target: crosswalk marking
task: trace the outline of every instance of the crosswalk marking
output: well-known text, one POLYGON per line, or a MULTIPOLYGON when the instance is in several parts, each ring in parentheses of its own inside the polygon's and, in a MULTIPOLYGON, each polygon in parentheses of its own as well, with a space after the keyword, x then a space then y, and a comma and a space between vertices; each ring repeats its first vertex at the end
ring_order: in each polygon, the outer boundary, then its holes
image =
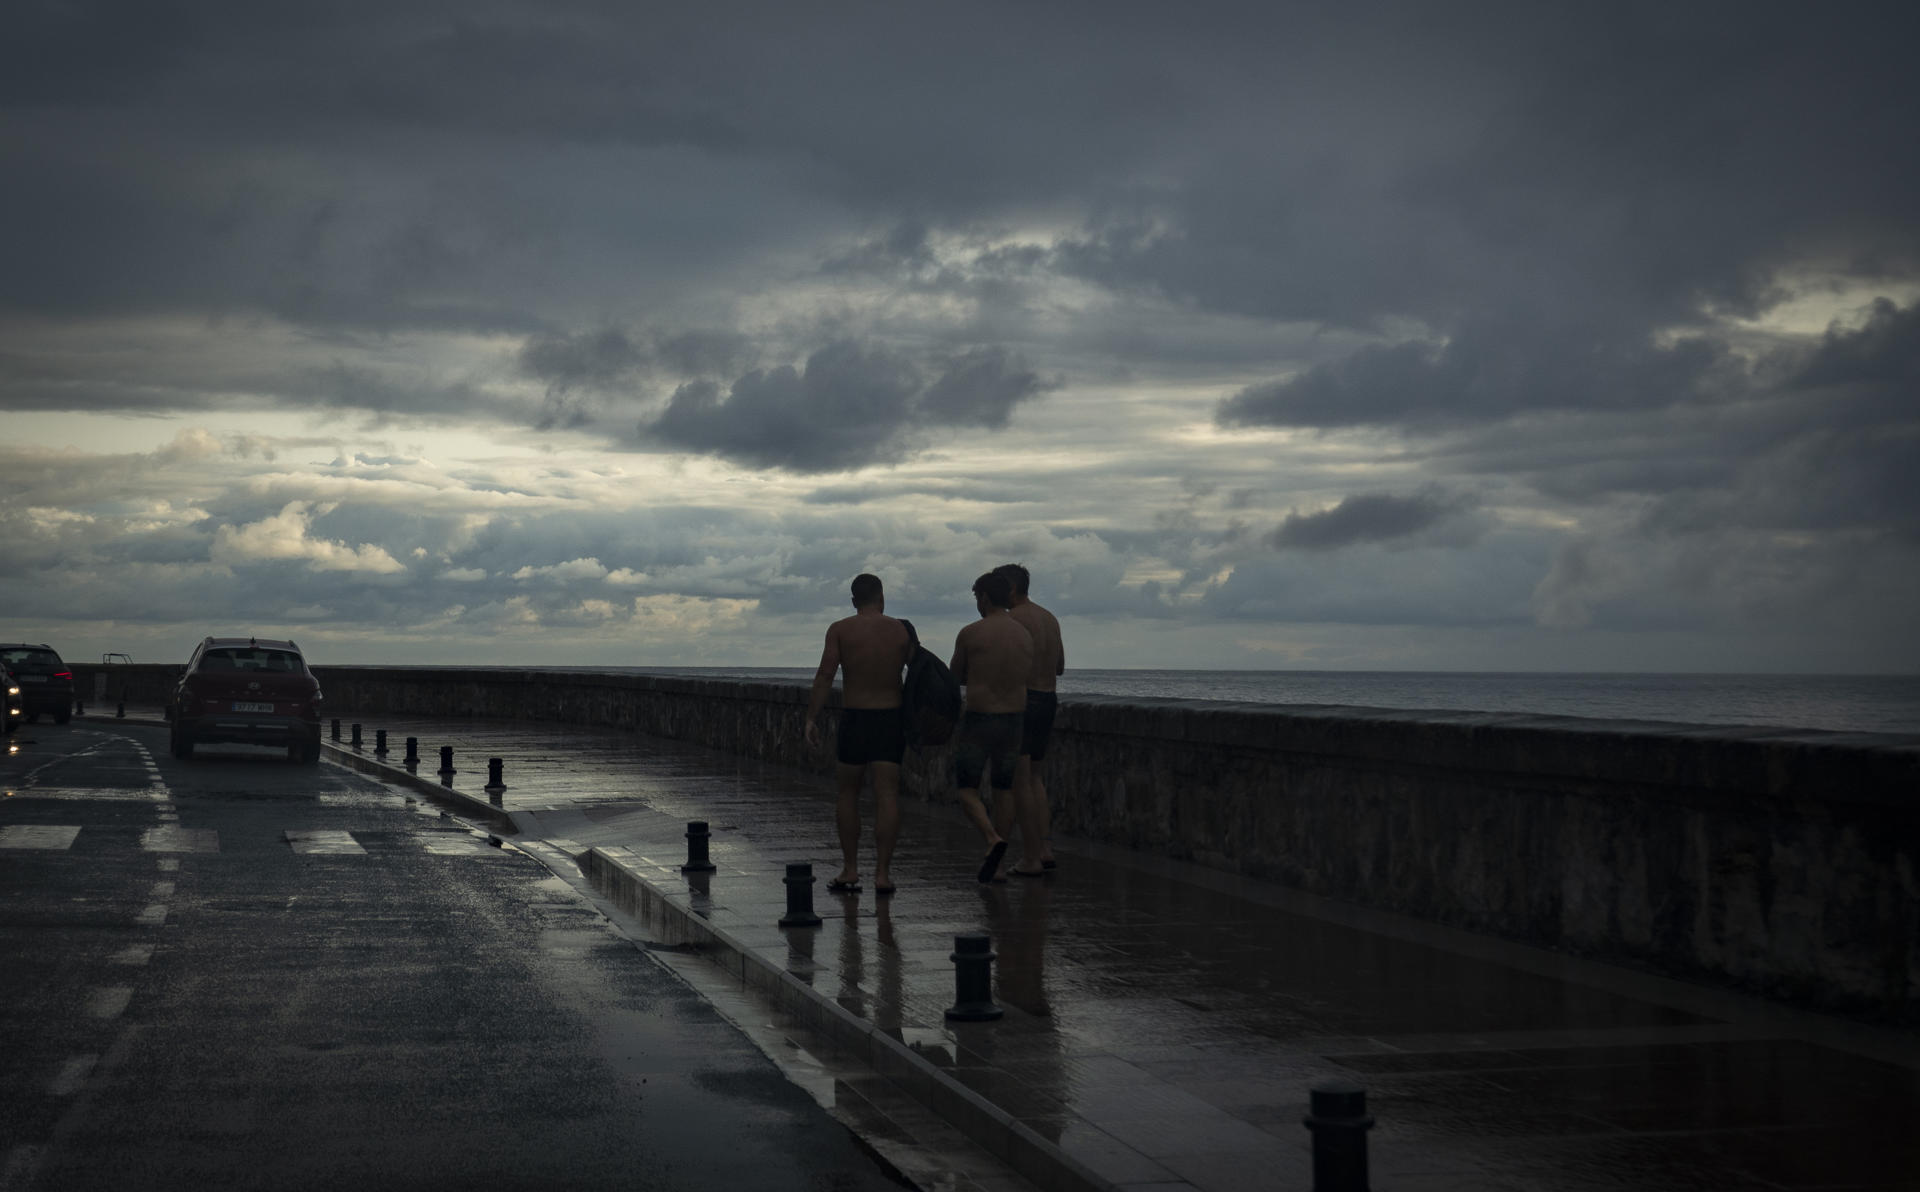
POLYGON ((295 853, 343 855, 364 855, 366 851, 348 830, 287 830, 284 835, 295 853))
POLYGON ((70 848, 80 830, 78 826, 55 825, 9 825, 0 829, 0 849, 41 849, 64 850, 70 848))
POLYGON ((48 1085, 49 1096, 60 1097, 71 1096, 80 1089, 98 1061, 99 1056, 95 1054, 83 1054, 68 1059, 48 1085))
POLYGON ((18 797, 38 799, 101 802, 114 802, 131 801, 148 802, 170 799, 171 795, 165 785, 134 788, 75 788, 51 786, 33 786, 24 784, 14 788, 18 797))
POLYGON ((97 987, 89 991, 86 1010, 89 1016, 97 1018, 115 1018, 124 1011, 130 1002, 134 989, 129 986, 97 987))
POLYGON ((140 839, 140 849, 151 852, 188 853, 214 853, 219 851, 218 834, 215 830, 182 828, 176 825, 164 825, 143 830, 140 839))
MULTIPOLYGON (((398 833, 382 830, 371 833, 380 853, 394 853, 409 846, 434 856, 466 856, 499 855, 500 849, 491 846, 485 836, 471 832, 437 831, 398 833)), ((184 828, 171 823, 140 830, 137 847, 142 851, 161 854, 220 853, 221 847, 218 830, 184 828)), ((71 851, 85 827, 81 825, 12 824, 0 827, 0 850, 71 851)), ((368 851, 352 831, 332 829, 287 829, 280 833, 295 854, 368 855, 368 851)), ((177 856, 162 856, 156 863, 159 872, 178 873, 181 864, 177 856)), ((154 898, 166 897, 174 890, 173 881, 158 880, 152 889, 154 898)), ((571 853, 580 851, 580 846, 568 841, 555 841, 571 853)), ((126 837, 116 834, 112 838, 123 848, 126 837)), ((101 848, 95 837, 94 852, 101 848)))
POLYGON ((440 856, 459 856, 474 855, 496 851, 483 840, 467 835, 449 835, 445 836, 423 838, 423 848, 430 854, 440 856))

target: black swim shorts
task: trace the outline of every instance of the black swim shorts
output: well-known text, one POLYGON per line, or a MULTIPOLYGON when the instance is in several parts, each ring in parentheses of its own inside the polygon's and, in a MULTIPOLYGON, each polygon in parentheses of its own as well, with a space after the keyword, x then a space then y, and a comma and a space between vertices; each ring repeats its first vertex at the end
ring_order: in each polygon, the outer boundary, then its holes
POLYGON ((897 707, 888 709, 843 708, 841 714, 837 745, 837 761, 849 765, 864 765, 877 762, 901 764, 905 748, 905 722, 902 709, 897 707))
POLYGON ((953 756, 955 783, 961 790, 975 790, 980 786, 983 774, 990 772, 992 790, 1009 790, 1013 783, 1014 770, 1020 750, 1023 713, 981 713, 969 711, 963 714, 954 745, 953 756))
POLYGON ((1036 762, 1045 758, 1057 707, 1057 696, 1055 692, 1029 689, 1027 693, 1020 753, 1036 762))

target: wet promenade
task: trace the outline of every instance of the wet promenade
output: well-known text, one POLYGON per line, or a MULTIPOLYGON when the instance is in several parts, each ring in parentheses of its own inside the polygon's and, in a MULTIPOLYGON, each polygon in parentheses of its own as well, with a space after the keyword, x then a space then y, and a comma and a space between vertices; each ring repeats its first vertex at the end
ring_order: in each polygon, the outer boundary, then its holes
MULTIPOLYGON (((1038 1138, 1062 1164, 1016 1163, 1033 1184, 996 1165, 950 1172, 931 1188, 988 1189, 1040 1186, 1226 1190, 1311 1188, 1309 1136, 1301 1123, 1310 1086, 1331 1078, 1360 1083, 1379 1122, 1369 1138, 1375 1189, 1920 1189, 1920 1034, 1865 1026, 1309 897, 1177 862, 1059 837, 1056 875, 985 886, 974 882, 980 840, 950 809, 906 798, 893 897, 825 891, 839 863, 828 780, 672 742, 561 725, 367 718, 361 755, 372 757, 374 729, 388 729, 394 764, 408 734, 420 738, 420 777, 432 780, 443 744, 456 749, 452 789, 512 815, 515 844, 581 855, 594 848, 678 913, 712 924, 737 946, 938 1069, 940 1087, 914 1092, 978 1122, 982 1102, 1021 1128, 991 1151, 1021 1160, 1023 1138, 1038 1138), (992 935, 999 1022, 951 1024, 953 936, 973 931, 992 935), (785 864, 811 861, 819 928, 782 930, 785 864), (711 823, 712 876, 683 875, 689 820, 711 823), (506 789, 487 793, 487 757, 504 759, 506 789)), ((809 1057, 796 1063, 845 1117, 879 1140, 952 1130, 935 1114, 902 1109, 901 1089, 836 1051, 836 1037, 790 1015, 782 1026, 809 1057)), ((735 1016, 766 1015, 702 958, 670 952, 669 959, 735 1016)))

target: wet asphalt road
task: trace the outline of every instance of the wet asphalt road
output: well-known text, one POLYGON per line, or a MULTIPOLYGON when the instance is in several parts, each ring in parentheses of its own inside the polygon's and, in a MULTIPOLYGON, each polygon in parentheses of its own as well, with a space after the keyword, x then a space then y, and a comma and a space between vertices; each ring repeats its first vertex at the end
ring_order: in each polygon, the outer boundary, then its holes
POLYGON ((79 720, 24 728, 0 763, 0 1008, 0 1189, 373 1188, 892 1189, 900 1184, 743 1036, 538 862, 363 776, 329 765, 298 767, 266 750, 208 748, 189 763, 168 756, 163 728, 79 720))

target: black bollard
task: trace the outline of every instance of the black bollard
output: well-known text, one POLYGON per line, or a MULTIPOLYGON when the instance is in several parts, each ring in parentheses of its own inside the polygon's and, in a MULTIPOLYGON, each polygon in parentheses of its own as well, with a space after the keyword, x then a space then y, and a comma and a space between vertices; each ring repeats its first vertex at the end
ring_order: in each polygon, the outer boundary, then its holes
POLYGON ((416 768, 419 762, 418 747, 418 738, 410 736, 406 738, 406 749, 404 763, 408 769, 416 768))
POLYGON ((362 747, 362 725, 354 722, 351 726, 351 738, 349 743, 351 748, 358 750, 362 747))
POLYGON ((382 756, 388 754, 387 729, 376 730, 375 741, 375 754, 382 756))
POLYGON ((954 950, 949 957, 955 964, 956 986, 956 1004, 945 1011, 945 1018, 957 1021, 988 1021, 1000 1019, 1005 1011, 991 1000, 991 966, 996 956, 992 949, 990 936, 983 934, 963 934, 954 936, 954 950))
POLYGON ((682 872, 697 873, 710 873, 715 871, 715 866, 709 861, 708 844, 710 836, 708 823, 704 821, 691 821, 688 825, 685 835, 687 840, 687 862, 682 868, 682 872))
POLYGON ((1365 1090, 1350 1082, 1335 1080, 1313 1086, 1310 1092, 1310 1112, 1302 1120, 1312 1134, 1313 1166, 1313 1192, 1369 1192, 1369 1185, 1366 1133, 1374 1124, 1374 1118, 1365 1110, 1365 1090))
POLYGON ((440 749, 441 761, 439 773, 443 775, 453 775, 456 771, 453 762, 453 747, 443 745, 440 749))
POLYGON ((116 717, 119 718, 125 718, 125 704, 123 700, 117 704, 116 717))
POLYGON ((503 759, 497 757, 488 759, 489 775, 487 787, 491 789, 503 788, 503 759))
POLYGON ((780 927, 819 927, 822 921, 812 908, 812 888, 815 882, 810 863, 790 863, 786 865, 787 913, 777 922, 780 927))
POLYGON ((331 739, 338 742, 341 738, 341 721, 337 718, 331 719, 331 739))

